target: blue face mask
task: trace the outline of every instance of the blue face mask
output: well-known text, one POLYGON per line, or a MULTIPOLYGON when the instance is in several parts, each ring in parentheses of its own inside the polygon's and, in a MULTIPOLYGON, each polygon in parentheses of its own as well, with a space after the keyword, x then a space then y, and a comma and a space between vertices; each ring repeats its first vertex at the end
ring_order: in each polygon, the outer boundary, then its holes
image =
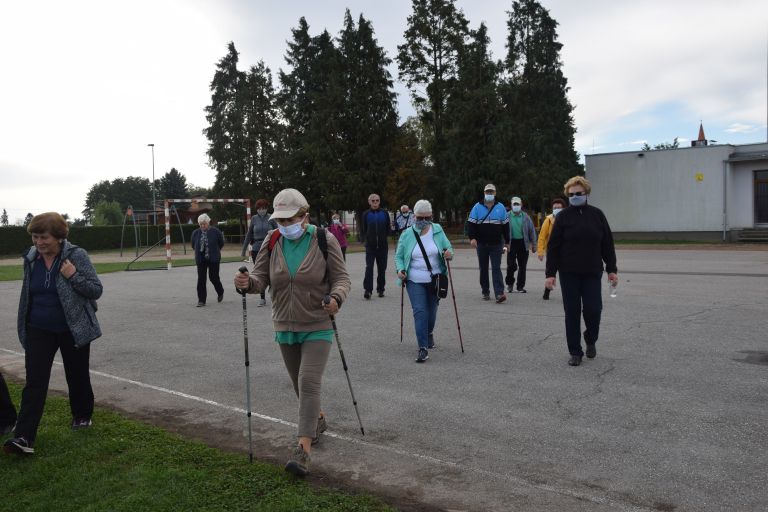
POLYGON ((416 220, 413 225, 416 229, 420 231, 427 227, 427 226, 431 224, 431 221, 427 220, 416 220))
POLYGON ((556 216, 557 216, 557 214, 563 209, 559 208, 553 208, 553 215, 556 216))
POLYGON ((484 196, 484 200, 487 202, 493 202, 495 199, 495 195, 491 194, 485 194, 484 196))
POLYGON ((581 195, 583 196, 573 196, 569 197, 569 204, 572 206, 576 206, 576 207, 585 205, 587 201, 587 196, 585 195, 581 195))
POLYGON ((302 236, 304 232, 304 228, 302 226, 302 220, 300 222, 286 226, 278 225, 278 228, 281 234, 286 238, 290 240, 296 240, 302 236))
POLYGON ((515 213, 519 213, 521 210, 521 205, 513 205, 512 207, 512 211, 515 213))

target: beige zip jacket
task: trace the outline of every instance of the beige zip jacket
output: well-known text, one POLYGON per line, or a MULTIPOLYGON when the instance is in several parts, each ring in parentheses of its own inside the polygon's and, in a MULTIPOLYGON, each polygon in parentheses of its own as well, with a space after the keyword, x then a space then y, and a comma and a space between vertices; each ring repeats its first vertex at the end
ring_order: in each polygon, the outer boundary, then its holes
POLYGON ((260 293, 270 286, 270 294, 272 302, 272 318, 275 331, 309 332, 332 329, 331 319, 322 306, 323 297, 328 293, 341 305, 346 299, 351 287, 351 282, 338 241, 329 231, 325 230, 328 252, 326 261, 317 243, 317 230, 314 231, 308 252, 297 270, 295 276, 291 278, 283 254, 283 236, 277 241, 270 255, 268 246, 272 231, 270 231, 262 244, 249 277, 250 283, 247 293, 260 293))

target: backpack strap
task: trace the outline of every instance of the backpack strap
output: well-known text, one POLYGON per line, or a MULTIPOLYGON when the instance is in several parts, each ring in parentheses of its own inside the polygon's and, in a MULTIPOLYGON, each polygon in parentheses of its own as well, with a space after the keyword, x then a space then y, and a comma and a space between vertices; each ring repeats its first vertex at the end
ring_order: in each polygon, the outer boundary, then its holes
POLYGON ((268 250, 270 254, 281 236, 280 230, 276 229, 272 232, 268 244, 268 250))
POLYGON ((316 232, 317 236, 318 246, 323 255, 324 258, 327 262, 328 250, 327 240, 326 233, 326 228, 318 227, 316 232))

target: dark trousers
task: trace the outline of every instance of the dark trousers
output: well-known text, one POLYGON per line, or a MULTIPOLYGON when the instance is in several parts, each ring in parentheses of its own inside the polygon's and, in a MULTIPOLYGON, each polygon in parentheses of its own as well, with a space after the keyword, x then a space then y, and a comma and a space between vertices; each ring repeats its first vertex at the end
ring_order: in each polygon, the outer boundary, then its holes
POLYGON ((567 273, 560 272, 560 280, 565 316, 565 326, 568 349, 571 355, 582 356, 583 354, 581 343, 581 317, 583 312, 585 326, 584 339, 587 344, 595 344, 598 340, 602 306, 601 291, 601 281, 602 273, 583 274, 567 273))
POLYGON ((202 262, 197 263, 198 278, 197 281, 197 293, 199 302, 205 303, 207 296, 207 289, 206 274, 207 274, 218 295, 223 295, 224 291, 219 275, 220 262, 212 262, 203 259, 202 262))
POLYGON ((519 291, 525 288, 526 280, 526 271, 529 254, 523 239, 511 239, 510 249, 507 255, 507 269, 505 282, 510 287, 515 286, 515 276, 514 274, 517 270, 517 290, 519 291))
POLYGON ((480 271, 480 280, 481 290, 483 295, 489 295, 490 291, 488 265, 490 260, 492 278, 495 297, 504 294, 504 284, 501 269, 501 259, 503 251, 503 244, 490 245, 486 244, 478 243, 476 250, 478 256, 480 271))
POLYGON ((16 410, 10 396, 8 388, 2 374, 0 374, 0 431, 4 426, 12 425, 16 422, 17 416, 16 410))
POLYGON ((16 435, 25 437, 31 445, 34 441, 43 412, 48 389, 53 361, 57 350, 61 351, 66 378, 68 386, 70 407, 73 418, 91 418, 94 406, 94 397, 89 376, 89 358, 90 344, 77 349, 70 332, 56 333, 27 326, 27 338, 25 354, 26 380, 15 430, 16 435))
POLYGON ((385 279, 387 264, 388 250, 387 246, 377 248, 366 246, 366 264, 364 281, 363 285, 365 291, 371 293, 373 289, 373 266, 375 261, 377 269, 377 279, 376 292, 383 293, 385 289, 385 279))

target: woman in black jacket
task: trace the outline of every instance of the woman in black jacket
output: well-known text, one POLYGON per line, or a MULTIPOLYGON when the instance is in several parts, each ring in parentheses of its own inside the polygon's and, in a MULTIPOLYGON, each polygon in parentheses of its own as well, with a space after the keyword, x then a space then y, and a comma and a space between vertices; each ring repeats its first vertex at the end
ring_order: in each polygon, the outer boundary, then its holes
POLYGON ((601 289, 601 278, 604 268, 611 283, 617 283, 616 254, 611 230, 603 211, 586 203, 592 186, 584 177, 576 176, 567 181, 564 187, 570 206, 559 213, 557 221, 554 225, 547 250, 546 277, 545 287, 553 290, 556 281, 555 276, 559 272, 564 306, 566 335, 570 358, 568 364, 572 366, 580 365, 584 354, 581 344, 581 321, 582 309, 586 328, 583 334, 586 345, 586 357, 596 358, 596 343, 598 339, 602 306, 601 289))

